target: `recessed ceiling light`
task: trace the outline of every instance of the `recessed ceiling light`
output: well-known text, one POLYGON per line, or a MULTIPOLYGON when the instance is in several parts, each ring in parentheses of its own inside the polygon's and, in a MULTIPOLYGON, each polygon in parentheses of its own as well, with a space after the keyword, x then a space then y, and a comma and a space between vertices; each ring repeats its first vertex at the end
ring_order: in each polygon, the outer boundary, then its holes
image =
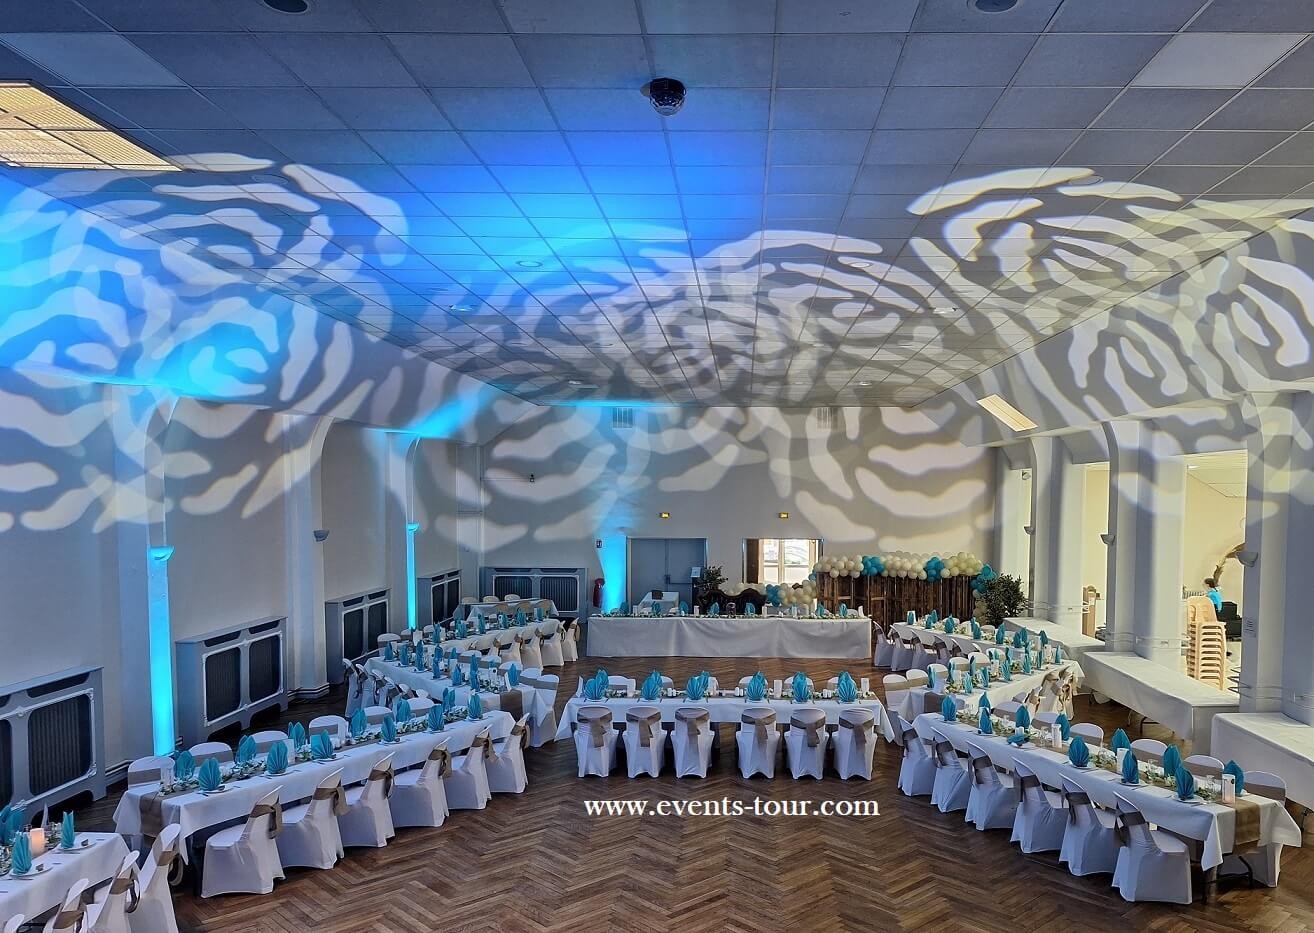
POLYGON ((543 262, 532 260, 517 260, 517 265, 527 268, 537 268, 542 266, 543 262))
POLYGON ((980 12, 989 13, 1000 13, 1009 11, 1016 7, 1018 0, 970 0, 970 5, 980 12))
POLYGON ((582 380, 576 379, 571 379, 567 382, 573 386, 582 386, 585 384, 582 380))
POLYGON ((270 173, 259 173, 251 175, 251 181, 266 184, 282 184, 286 182, 286 178, 281 175, 270 173))
POLYGON ((42 89, 27 83, 2 83, 0 87, 0 161, 18 167, 100 170, 109 169, 179 171, 177 166, 139 146, 118 133, 75 110, 42 89))
POLYGON ((858 259, 842 259, 841 262, 846 265, 853 268, 865 268, 871 266, 872 262, 868 260, 858 259))
POLYGON ((658 513, 659 519, 665 520, 671 518, 671 513, 666 511, 662 511, 658 513))
POLYGON ((1093 173, 1065 183, 1069 186, 1091 186, 1099 184, 1105 181, 1104 177, 1093 173))
POLYGON ((953 307, 941 307, 933 309, 933 313, 938 316, 952 316, 959 313, 958 309, 953 307))
POLYGON ((1188 470, 1194 470, 1198 469, 1198 465, 1196 464, 1188 464, 1187 467, 1188 470))
POLYGON ((307 12, 310 7, 308 0, 263 0, 264 4, 268 7, 278 12, 288 14, 302 14, 307 12))
POLYGON ((469 313, 473 311, 472 307, 465 305, 453 305, 448 308, 452 313, 469 313))
POLYGON ((997 394, 993 394, 978 400, 978 404, 1013 431, 1018 432, 1036 429, 1038 425, 997 394))
POLYGON ((857 383, 859 387, 869 387, 873 385, 873 381, 862 381, 857 383))

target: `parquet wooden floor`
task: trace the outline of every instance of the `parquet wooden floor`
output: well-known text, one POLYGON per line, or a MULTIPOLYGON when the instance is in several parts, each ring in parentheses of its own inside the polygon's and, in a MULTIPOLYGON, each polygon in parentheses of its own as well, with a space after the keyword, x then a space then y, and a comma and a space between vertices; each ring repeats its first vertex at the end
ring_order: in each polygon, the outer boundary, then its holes
MULTIPOLYGON (((246 933, 487 931, 501 933, 616 931, 741 931, 745 933, 862 930, 1044 931, 1125 930, 1190 931, 1293 931, 1314 929, 1314 850, 1284 850, 1281 887, 1272 890, 1225 883, 1213 904, 1182 907, 1125 904, 1110 886, 1108 876, 1075 879, 1058 865, 1055 855, 1023 856, 1005 831, 978 832, 963 823, 962 814, 947 814, 896 792, 899 748, 878 743, 873 781, 809 781, 741 779, 737 771, 730 726, 723 726, 720 751, 707 780, 576 778, 570 742, 529 750, 529 791, 521 796, 497 796, 488 810, 456 812, 439 830, 406 829, 384 850, 355 849, 332 871, 293 870, 269 897, 231 896, 202 900, 188 892, 175 895, 180 930, 246 933), (754 797, 773 800, 878 800, 881 815, 867 818, 692 818, 586 817, 581 800, 750 800, 754 797)), ((847 669, 856 677, 881 675, 863 665, 837 660, 659 659, 601 660, 608 671, 643 678, 654 666, 679 682, 705 667, 725 683, 760 668, 772 679, 803 669, 816 680, 847 669)), ((1115 706, 1098 707, 1081 698, 1077 718, 1104 724, 1107 732, 1126 723, 1126 710, 1115 706)), ((107 829, 117 793, 82 812, 80 825, 107 829)), ((589 676, 600 662, 586 659, 563 670, 559 710, 580 675, 589 676)), ((337 694, 321 703, 296 706, 280 722, 342 709, 343 698, 337 694)))

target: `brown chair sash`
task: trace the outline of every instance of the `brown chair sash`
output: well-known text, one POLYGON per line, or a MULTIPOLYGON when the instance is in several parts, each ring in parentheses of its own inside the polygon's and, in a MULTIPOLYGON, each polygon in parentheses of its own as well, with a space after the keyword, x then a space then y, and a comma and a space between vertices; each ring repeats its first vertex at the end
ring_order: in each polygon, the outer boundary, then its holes
POLYGON ((768 727, 774 727, 776 722, 776 715, 774 710, 760 714, 754 714, 746 712, 741 715, 741 723, 755 726, 755 737, 757 741, 763 743, 767 741, 768 727))
POLYGON ((428 756, 428 760, 440 762, 438 773, 440 777, 445 778, 452 774, 452 757, 445 746, 439 745, 433 748, 428 756))
POLYGON ((495 756, 492 741, 488 733, 482 733, 474 738, 467 754, 470 755, 481 754, 487 760, 492 760, 495 756), (476 752, 477 748, 481 752, 476 752))
POLYGON ((915 729, 909 727, 903 731, 901 737, 903 749, 903 757, 910 757, 909 749, 914 742, 921 741, 915 729))
POLYGON ((1115 823, 1115 831, 1121 845, 1128 845, 1130 840, 1129 828, 1146 824, 1145 817, 1140 813, 1135 811, 1129 812, 1117 811, 1115 823))
POLYGON ((602 748, 605 744, 605 735, 611 728, 612 716, 610 710, 591 712, 581 709, 577 715, 577 723, 581 725, 587 725, 591 733, 593 748, 602 748))
POLYGON ((987 757, 978 757, 971 758, 971 763, 975 783, 984 783, 976 780, 977 775, 983 773, 994 773, 995 770, 993 762, 987 757))
POLYGON ((1221 768, 1203 763, 1199 762, 1184 761, 1183 765, 1188 772, 1197 777, 1220 778, 1223 772, 1221 768))
POLYGON ((1147 750, 1133 748, 1131 751, 1137 758, 1139 762, 1144 763, 1162 764, 1163 757, 1162 753, 1147 750))
POLYGON ((157 870, 165 872, 166 876, 174 862, 179 856, 178 846, 176 845, 161 849, 156 857, 157 870))
POLYGON ((928 713, 940 713, 945 694, 934 691, 928 690, 923 695, 923 712, 928 713))
POLYGON ((1079 807, 1091 807, 1092 803, 1088 793, 1084 791, 1064 791, 1063 796, 1067 804, 1069 823, 1077 823, 1077 811, 1079 807))
POLYGON ((317 787, 312 796, 312 800, 333 800, 332 811, 337 816, 344 815, 348 809, 345 789, 340 782, 331 787, 317 787))
POLYGON ((868 726, 874 727, 874 719, 849 717, 847 713, 841 713, 838 722, 839 727, 853 731, 855 744, 864 745, 868 742, 868 726))
POLYGON ((126 872, 128 873, 116 875, 111 883, 109 891, 111 896, 123 894, 128 892, 133 888, 135 880, 135 871, 126 872))
POLYGON ((698 744, 704 725, 710 725, 710 711, 692 708, 678 708, 675 713, 675 718, 679 721, 684 723, 686 728, 686 745, 688 753, 692 756, 698 754, 698 744))
POLYGON ((383 790, 384 798, 387 799, 391 797, 393 791, 394 779, 394 772, 391 765, 384 768, 373 767, 368 777, 367 783, 371 782, 380 781, 383 783, 383 790))
POLYGON ((949 741, 936 741, 933 747, 934 753, 934 757, 937 767, 949 767, 952 762, 956 767, 957 763, 957 752, 949 741))
POLYGON ((653 734, 653 724, 661 722, 661 713, 657 711, 644 715, 639 715, 632 710, 626 712, 626 722, 635 724, 638 731, 640 746, 644 748, 650 747, 653 734))
POLYGON ((161 781, 162 773, 162 768, 157 767, 135 770, 129 770, 127 774, 127 781, 129 786, 145 784, 158 783, 161 781))
POLYGON ((512 688, 499 693, 499 708, 511 715, 512 719, 519 720, 524 716, 524 697, 519 689, 512 688))
POLYGON ((66 910, 62 909, 55 916, 52 927, 53 930, 62 930, 77 929, 84 918, 85 910, 84 905, 80 904, 75 908, 66 910))
POLYGON ((1018 794, 1018 799, 1020 803, 1025 800, 1026 790, 1033 787, 1038 788, 1043 787, 1037 775, 1020 775, 1016 776, 1015 784, 1018 794))
POLYGON ((798 728, 806 731, 807 737, 806 741, 809 748, 816 748, 821 741, 820 731, 824 728, 825 722, 824 718, 819 720, 805 720, 799 717, 791 716, 790 723, 791 728, 798 728))
POLYGON ((527 749, 529 745, 529 736, 528 729, 525 723, 518 720, 511 730, 507 739, 507 745, 518 739, 521 749, 527 749))
POLYGON ((283 831, 283 819, 281 807, 277 803, 273 804, 256 804, 250 812, 249 819, 254 820, 265 815, 271 815, 268 837, 275 840, 283 831))

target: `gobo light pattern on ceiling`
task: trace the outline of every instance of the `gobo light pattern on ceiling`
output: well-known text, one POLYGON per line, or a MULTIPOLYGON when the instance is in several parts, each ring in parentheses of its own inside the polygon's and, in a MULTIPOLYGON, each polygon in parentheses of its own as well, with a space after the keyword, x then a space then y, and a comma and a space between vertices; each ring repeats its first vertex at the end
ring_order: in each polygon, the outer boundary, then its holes
POLYGON ((305 16, 283 16, 256 2, 124 5, 116 0, 65 0, 7 22, 0 76, 35 80, 189 170, 178 174, 12 172, 55 200, 16 194, 10 233, 58 241, 46 279, 29 249, 21 345, 0 347, 6 361, 53 352, 38 337, 43 315, 66 320, 72 268, 91 275, 83 244, 97 244, 96 274, 112 281, 117 251, 137 262, 123 296, 73 292, 92 337, 53 351, 70 370, 169 383, 217 397, 279 371, 277 342, 229 348, 223 317, 236 305, 286 299, 533 401, 607 400, 746 405, 918 404, 1088 316, 1119 305, 1308 206, 1296 197, 1310 180, 1314 114, 1314 16, 1303 4, 1189 0, 1149 5, 1032 0, 1008 14, 986 15, 957 0, 863 4, 792 0, 706 4, 663 0, 430 4, 317 2, 305 16), (663 122, 636 91, 655 74, 677 74, 691 89, 683 111, 663 122), (139 323, 176 334, 167 366, 118 347, 139 323), (223 296, 204 312, 162 293, 164 284, 187 300, 223 296), (94 334, 125 320, 117 338, 94 334))

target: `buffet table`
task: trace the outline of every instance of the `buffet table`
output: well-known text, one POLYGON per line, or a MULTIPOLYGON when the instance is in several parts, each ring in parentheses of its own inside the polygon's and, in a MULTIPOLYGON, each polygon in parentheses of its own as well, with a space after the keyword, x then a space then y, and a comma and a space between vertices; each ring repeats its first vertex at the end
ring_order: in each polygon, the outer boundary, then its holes
POLYGON ((1043 631, 1052 643, 1056 643, 1063 648, 1066 655, 1078 661, 1082 660, 1088 651, 1101 651, 1105 649, 1105 643, 1097 638, 1085 634, 1076 626, 1067 626, 1041 619, 1025 617, 1011 617, 1005 619, 1004 628, 1010 632, 1025 628, 1036 637, 1043 631))
POLYGON ((1289 799, 1309 808, 1314 808, 1314 727, 1290 718, 1279 712, 1252 712, 1248 713, 1222 713, 1212 717, 1211 754, 1224 760, 1232 759, 1245 762, 1246 767, 1275 773, 1285 780, 1289 799))
POLYGON ((767 657, 871 659, 871 639, 871 619, 864 617, 808 620, 785 617, 747 617, 675 616, 647 617, 595 616, 589 619, 587 630, 587 655, 595 657, 658 656, 713 657, 767 657))
POLYGON ((1136 712, 1160 723, 1191 744, 1190 751, 1194 754, 1210 754, 1212 720, 1218 713, 1236 713, 1240 707, 1238 694, 1212 687, 1155 661, 1130 653, 1101 651, 1088 653, 1083 660, 1088 690, 1108 697, 1136 712))

